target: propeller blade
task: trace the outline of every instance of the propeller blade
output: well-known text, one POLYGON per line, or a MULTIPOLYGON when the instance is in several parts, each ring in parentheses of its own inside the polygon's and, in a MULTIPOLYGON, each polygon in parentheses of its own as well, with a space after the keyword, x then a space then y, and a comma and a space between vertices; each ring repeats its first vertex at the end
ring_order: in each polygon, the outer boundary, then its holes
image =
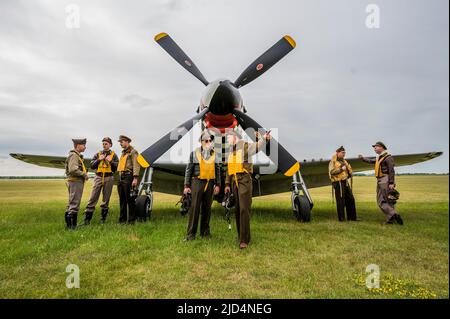
POLYGON ((191 130, 196 121, 202 119, 204 115, 208 112, 208 108, 206 108, 197 115, 183 123, 165 135, 159 140, 144 151, 138 156, 138 161, 141 166, 145 168, 149 167, 153 163, 159 158, 177 142, 190 130, 191 130))
POLYGON ((184 68, 198 79, 205 85, 208 85, 209 83, 193 62, 186 54, 167 33, 161 33, 156 35, 154 39, 169 55, 173 58, 184 68))
MULTIPOLYGON (((277 146, 278 153, 276 158, 272 152, 269 154, 266 153, 273 162, 278 165, 278 169, 286 176, 292 176, 300 169, 300 165, 298 161, 280 144, 272 137, 270 141, 272 147, 277 146)), ((241 111, 235 109, 233 112, 238 122, 244 130, 248 128, 252 128, 256 131, 263 129, 264 134, 266 131, 257 122, 247 115, 241 111)))
POLYGON ((269 69, 276 63, 280 60, 296 46, 296 42, 288 35, 287 35, 282 38, 264 53, 248 66, 245 70, 234 83, 237 88, 239 88, 249 83, 261 75, 269 69))

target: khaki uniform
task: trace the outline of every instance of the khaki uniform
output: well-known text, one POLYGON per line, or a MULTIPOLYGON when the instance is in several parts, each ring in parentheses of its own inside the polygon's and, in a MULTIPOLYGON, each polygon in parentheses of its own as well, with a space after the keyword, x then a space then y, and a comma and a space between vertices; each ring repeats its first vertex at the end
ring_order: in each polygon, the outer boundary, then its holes
POLYGON ((101 194, 102 194, 102 201, 100 205, 101 211, 101 221, 104 222, 108 213, 110 197, 111 197, 112 191, 114 184, 114 173, 117 169, 118 163, 118 156, 110 150, 106 152, 102 151, 95 154, 91 162, 91 169, 96 169, 97 171, 94 180, 90 198, 86 207, 85 214, 85 221, 89 222, 91 219, 96 206, 101 194), (111 156, 111 162, 107 162, 106 160, 100 161, 98 156, 101 154, 107 156, 111 156), (102 172, 102 168, 106 168, 107 172, 102 172))
POLYGON ((397 213, 394 205, 389 202, 387 198, 390 184, 395 185, 395 171, 394 166, 395 166, 393 157, 388 153, 384 152, 375 159, 363 158, 362 160, 365 162, 375 164, 375 175, 377 179, 377 203, 380 209, 385 215, 386 221, 390 221, 397 213))
POLYGON ((235 205, 236 225, 240 242, 248 244, 250 241, 250 219, 252 199, 252 194, 253 186, 252 181, 253 165, 250 158, 257 153, 265 144, 265 139, 261 139, 256 143, 248 143, 242 140, 239 141, 233 148, 228 160, 228 167, 225 182, 226 185, 231 187, 235 200, 235 205), (233 164, 242 164, 243 172, 232 174, 231 169, 233 164), (236 156, 234 159, 235 163, 230 161, 231 156, 236 156))
POLYGON ((335 153, 329 163, 329 176, 332 183, 333 188, 336 201, 338 217, 339 221, 345 221, 345 213, 347 213, 347 220, 351 220, 353 221, 357 220, 356 213, 355 200, 353 195, 351 186, 349 180, 352 176, 352 169, 350 164, 344 159, 338 159, 335 153), (346 166, 346 170, 342 169, 342 166, 346 166))
POLYGON ((119 222, 124 223, 128 221, 128 223, 134 223, 136 219, 135 208, 135 198, 131 196, 132 187, 132 183, 133 179, 139 177, 140 170, 140 166, 137 160, 138 152, 130 145, 128 148, 122 151, 121 158, 119 161, 118 169, 119 173, 118 190, 120 206, 120 213, 119 222))
POLYGON ((87 175, 87 171, 84 165, 83 156, 75 150, 71 150, 66 160, 65 167, 65 171, 67 178, 69 198, 66 210, 66 216, 75 216, 78 214, 79 210, 84 187, 85 179, 87 175))

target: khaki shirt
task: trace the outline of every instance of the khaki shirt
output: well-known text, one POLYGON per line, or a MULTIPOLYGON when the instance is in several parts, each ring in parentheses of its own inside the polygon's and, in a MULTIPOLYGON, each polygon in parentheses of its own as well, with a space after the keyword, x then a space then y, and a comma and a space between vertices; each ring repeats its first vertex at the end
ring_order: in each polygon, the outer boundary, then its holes
MULTIPOLYGON (((258 141, 259 142, 252 143, 248 143, 242 140, 241 140, 236 144, 236 148, 232 151, 235 152, 241 149, 243 150, 243 166, 246 171, 251 174, 253 173, 253 164, 251 161, 251 157, 260 151, 264 146, 266 142, 264 138, 261 137, 258 141)), ((225 184, 230 184, 231 179, 227 169, 225 180, 225 184)))
POLYGON ((75 180, 84 181, 87 173, 84 172, 82 163, 80 162, 80 158, 83 162, 83 156, 75 150, 71 150, 66 160, 65 167, 65 173, 69 180, 75 180))
POLYGON ((122 158, 125 154, 129 153, 129 154, 126 161, 125 167, 125 171, 132 173, 134 177, 139 177, 140 169, 140 165, 137 160, 137 158, 139 154, 132 146, 129 146, 128 148, 122 151, 122 158))

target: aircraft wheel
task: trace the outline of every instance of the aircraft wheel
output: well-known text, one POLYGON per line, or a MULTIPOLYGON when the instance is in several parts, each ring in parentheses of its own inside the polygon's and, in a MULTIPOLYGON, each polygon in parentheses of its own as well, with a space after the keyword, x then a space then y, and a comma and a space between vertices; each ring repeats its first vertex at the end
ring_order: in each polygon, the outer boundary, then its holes
POLYGON ((307 197, 303 195, 300 195, 295 198, 294 206, 295 206, 294 214, 297 220, 303 222, 310 222, 311 220, 311 206, 307 197))
POLYGON ((144 221, 144 222, 151 217, 151 200, 149 196, 145 195, 141 195, 137 197, 136 202, 136 213, 138 221, 144 221))

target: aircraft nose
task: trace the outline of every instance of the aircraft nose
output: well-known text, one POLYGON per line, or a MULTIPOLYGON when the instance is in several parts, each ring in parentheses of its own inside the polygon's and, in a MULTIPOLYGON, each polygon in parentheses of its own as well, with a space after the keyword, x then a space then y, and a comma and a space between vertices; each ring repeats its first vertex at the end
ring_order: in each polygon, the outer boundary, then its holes
POLYGON ((225 115, 231 113, 236 106, 236 105, 240 105, 240 101, 241 99, 238 90, 233 86, 229 80, 224 80, 219 82, 219 85, 216 90, 210 103, 209 107, 210 111, 214 114, 221 115, 225 115))

